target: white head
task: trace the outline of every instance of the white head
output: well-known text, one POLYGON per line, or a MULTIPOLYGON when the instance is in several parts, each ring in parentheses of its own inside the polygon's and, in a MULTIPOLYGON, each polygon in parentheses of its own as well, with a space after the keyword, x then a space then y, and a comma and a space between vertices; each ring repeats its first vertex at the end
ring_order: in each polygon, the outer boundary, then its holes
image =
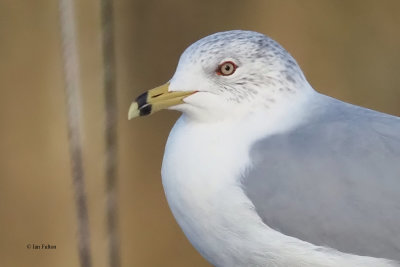
MULTIPOLYGON (((299 66, 289 53, 275 41, 264 35, 256 32, 235 30, 217 33, 206 37, 194 43, 185 50, 181 57, 176 71, 169 84, 167 84, 169 93, 180 92, 179 102, 175 101, 172 105, 162 107, 181 111, 190 118, 196 120, 222 120, 228 117, 245 115, 261 110, 281 108, 278 106, 289 104, 312 90, 305 78, 299 66)), ((140 110, 140 103, 134 107, 140 110)), ((146 93, 146 98, 151 96, 146 93)), ((146 115, 150 113, 139 114, 146 115)))

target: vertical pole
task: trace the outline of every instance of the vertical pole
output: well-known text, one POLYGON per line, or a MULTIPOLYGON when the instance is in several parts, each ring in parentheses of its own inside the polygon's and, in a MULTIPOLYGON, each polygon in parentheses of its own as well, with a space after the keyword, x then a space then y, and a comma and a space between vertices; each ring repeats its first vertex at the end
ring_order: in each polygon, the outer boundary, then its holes
POLYGON ((78 54, 76 44, 77 40, 76 35, 75 28, 73 0, 59 0, 59 6, 61 30, 64 67, 66 103, 67 109, 68 132, 73 184, 75 203, 77 211, 78 229, 78 245, 80 264, 81 267, 91 267, 90 241, 87 204, 85 190, 84 172, 82 156, 81 125, 81 108, 79 71, 78 54))
POLYGON ((113 9, 112 0, 101 0, 102 41, 104 76, 103 84, 105 103, 105 148, 106 152, 105 165, 106 193, 106 206, 107 228, 109 256, 109 267, 120 267, 119 247, 118 222, 117 218, 118 214, 117 209, 117 101, 115 81, 115 64, 114 43, 113 20, 113 9))

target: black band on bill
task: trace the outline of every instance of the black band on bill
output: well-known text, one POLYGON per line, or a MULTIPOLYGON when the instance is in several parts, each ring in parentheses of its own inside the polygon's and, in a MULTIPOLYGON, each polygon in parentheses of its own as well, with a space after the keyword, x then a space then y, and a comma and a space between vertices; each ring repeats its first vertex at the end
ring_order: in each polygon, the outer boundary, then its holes
POLYGON ((150 104, 147 105, 142 108, 140 108, 140 111, 139 115, 141 116, 145 116, 150 114, 152 109, 152 105, 150 104))
POLYGON ((147 103, 148 92, 146 92, 137 97, 136 101, 138 105, 139 108, 143 106, 147 103))

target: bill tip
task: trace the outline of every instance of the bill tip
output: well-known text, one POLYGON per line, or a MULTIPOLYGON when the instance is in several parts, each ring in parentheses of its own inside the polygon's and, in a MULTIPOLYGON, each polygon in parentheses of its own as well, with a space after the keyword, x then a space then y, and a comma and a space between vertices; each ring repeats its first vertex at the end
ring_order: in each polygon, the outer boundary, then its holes
POLYGON ((139 116, 140 115, 140 111, 139 111, 137 102, 133 102, 130 106, 128 114, 128 120, 130 120, 139 116))

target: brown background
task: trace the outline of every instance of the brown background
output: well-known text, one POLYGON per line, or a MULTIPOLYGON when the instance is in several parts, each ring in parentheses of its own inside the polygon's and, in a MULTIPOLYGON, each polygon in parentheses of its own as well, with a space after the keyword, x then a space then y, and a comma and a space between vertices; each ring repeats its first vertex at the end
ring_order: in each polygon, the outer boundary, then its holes
MULTIPOLYGON (((173 219, 164 197, 160 177, 160 169, 164 145, 170 129, 179 114, 171 112, 159 113, 151 117, 128 122, 126 118, 130 102, 140 92, 165 82, 172 76, 180 54, 187 46, 201 37, 219 31, 233 29, 250 29, 270 35, 290 51, 300 64, 310 82, 318 91, 346 101, 400 116, 400 1, 359 0, 345 1, 327 0, 213 1, 209 0, 195 1, 115 0, 115 33, 117 64, 117 89, 119 109, 118 132, 119 156, 119 219, 122 266, 209 266, 188 242, 173 219)), ((57 0, 0 0, 0 266, 60 266, 78 266, 76 239, 76 226, 67 138, 66 115, 57 0), (57 249, 49 251, 25 249, 28 243, 57 245, 57 249)), ((91 241, 94 266, 107 266, 103 163, 104 159, 103 130, 104 111, 103 106, 101 45, 99 1, 83 0, 76 2, 77 26, 78 30, 83 104, 84 158, 90 218, 91 241)))

